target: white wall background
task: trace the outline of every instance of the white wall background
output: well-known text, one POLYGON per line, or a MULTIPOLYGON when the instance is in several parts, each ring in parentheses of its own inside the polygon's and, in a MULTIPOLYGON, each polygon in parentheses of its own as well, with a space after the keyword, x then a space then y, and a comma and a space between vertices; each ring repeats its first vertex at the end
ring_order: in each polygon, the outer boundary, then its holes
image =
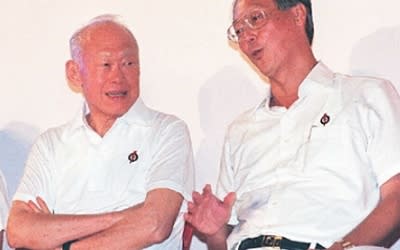
MULTIPOLYGON (((47 128, 59 125, 70 119, 81 106, 81 97, 70 90, 64 77, 64 63, 69 58, 68 39, 73 32, 93 17, 106 13, 120 14, 136 36, 140 47, 142 74, 141 80, 142 96, 145 102, 153 108, 177 115, 186 121, 190 128, 196 160, 197 190, 207 183, 215 184, 218 171, 218 164, 225 127, 235 116, 257 103, 262 96, 265 84, 241 57, 239 53, 229 46, 225 34, 231 18, 231 0, 148 0, 144 1, 106 0, 0 0, 0 74, 1 78, 0 119, 0 167, 8 182, 9 194, 11 198, 19 179, 27 153, 34 139, 47 128)), ((314 0, 315 37, 314 48, 316 56, 335 70, 345 73, 381 76, 392 80, 396 86, 400 86, 400 19, 398 13, 400 2, 396 0, 314 0)), ((206 249, 196 239, 192 249, 206 249)))

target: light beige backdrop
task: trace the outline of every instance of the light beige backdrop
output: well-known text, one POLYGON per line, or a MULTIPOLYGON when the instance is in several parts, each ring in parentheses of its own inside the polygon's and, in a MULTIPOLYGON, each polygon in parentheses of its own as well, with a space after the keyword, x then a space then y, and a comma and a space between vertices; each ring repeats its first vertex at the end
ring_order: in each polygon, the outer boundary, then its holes
MULTIPOLYGON (((265 84, 234 49, 230 47, 226 39, 226 30, 231 18, 231 0, 149 0, 143 1, 109 0, 0 0, 0 75, 1 79, 0 110, 0 167, 8 181, 9 196, 12 196, 22 172, 23 164, 30 146, 37 135, 47 128, 61 124, 70 119, 81 106, 81 97, 69 90, 64 75, 64 63, 69 58, 68 39, 74 31, 93 17, 107 13, 119 14, 135 34, 139 43, 142 69, 141 85, 143 99, 149 106, 178 116, 185 120, 190 128, 196 160, 197 190, 207 183, 215 184, 222 141, 226 125, 237 115, 255 104, 261 99, 265 84)), ((314 0, 315 35, 314 50, 316 55, 334 70, 346 73, 372 75, 388 78, 400 87, 400 19, 398 13, 400 5, 399 0, 314 0)), ((193 249, 206 249, 195 239, 193 249)))

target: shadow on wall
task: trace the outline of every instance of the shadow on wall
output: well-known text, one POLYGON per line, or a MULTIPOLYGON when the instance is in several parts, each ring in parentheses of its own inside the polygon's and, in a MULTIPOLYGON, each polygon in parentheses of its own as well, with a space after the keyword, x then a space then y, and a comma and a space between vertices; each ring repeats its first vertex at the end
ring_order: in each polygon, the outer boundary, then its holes
POLYGON ((32 144, 39 134, 39 129, 28 124, 23 123, 19 122, 12 122, 4 126, 0 133, 0 168, 4 175, 7 182, 8 191, 9 199, 12 199, 14 193, 18 185, 20 179, 23 173, 24 165, 32 144))
POLYGON ((257 104, 261 99, 262 95, 248 78, 237 68, 229 66, 220 70, 214 75, 200 88, 198 101, 199 105, 200 124, 204 133, 204 137, 195 156, 196 172, 196 189, 200 191, 206 183, 210 183, 214 188, 219 170, 219 163, 221 155, 223 141, 227 126, 241 113, 257 104))
MULTIPOLYGON (((382 28, 371 34, 361 39, 355 46, 352 53, 350 64, 351 74, 356 75, 364 75, 384 78, 391 81, 400 93, 400 26, 395 26, 393 27, 388 27, 382 28)), ((390 239, 387 239, 387 242, 396 242, 391 249, 400 250, 400 230, 398 230, 391 235, 390 239)))
POLYGON ((395 86, 398 91, 400 91, 400 26, 395 26, 393 27, 387 27, 379 29, 375 32, 361 39, 354 47, 351 55, 350 66, 351 74, 356 75, 366 75, 384 78, 390 80, 395 86))

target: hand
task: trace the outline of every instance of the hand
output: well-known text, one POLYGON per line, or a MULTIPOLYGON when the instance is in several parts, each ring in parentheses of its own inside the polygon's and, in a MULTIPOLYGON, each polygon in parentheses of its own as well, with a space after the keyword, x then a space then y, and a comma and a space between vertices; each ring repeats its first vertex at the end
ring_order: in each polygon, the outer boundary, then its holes
POLYGON ((37 197, 36 200, 37 204, 31 200, 29 200, 27 204, 33 212, 38 213, 52 214, 44 200, 40 197, 37 197))
MULTIPOLYGON (((27 202, 27 204, 32 211, 32 212, 39 213, 52 214, 44 200, 40 197, 37 197, 36 199, 36 203, 31 200, 27 202)), ((62 250, 62 246, 58 247, 54 248, 56 249, 51 249, 51 250, 57 250, 62 250)), ((50 250, 48 249, 45 250, 50 250)))
POLYGON ((198 231, 206 235, 212 235, 216 233, 228 223, 231 213, 232 207, 236 199, 236 196, 234 192, 231 192, 226 195, 223 201, 219 200, 212 192, 211 187, 208 183, 203 189, 202 195, 197 192, 193 192, 193 202, 188 202, 188 212, 184 216, 185 220, 191 224, 198 231))

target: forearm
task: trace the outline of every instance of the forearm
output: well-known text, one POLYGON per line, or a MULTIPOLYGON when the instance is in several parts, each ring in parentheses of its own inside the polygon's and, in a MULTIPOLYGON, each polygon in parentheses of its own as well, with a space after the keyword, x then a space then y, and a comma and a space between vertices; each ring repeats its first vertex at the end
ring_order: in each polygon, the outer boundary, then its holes
POLYGON ((111 213, 96 215, 57 215, 41 213, 35 213, 25 209, 20 204, 12 208, 8 222, 7 231, 7 235, 9 243, 12 247, 19 248, 47 249, 54 248, 61 245, 65 242, 75 239, 84 237, 98 232, 107 229, 119 220, 120 216, 116 213, 111 213))
POLYGON ((378 245, 382 246, 387 244, 385 241, 399 229, 400 221, 400 193, 396 187, 393 192, 387 193, 384 192, 380 201, 375 209, 371 212, 367 218, 348 234, 342 238, 346 241, 348 241, 356 245, 378 245))
POLYGON ((108 229, 85 238, 78 241, 72 245, 71 249, 142 249, 165 240, 170 234, 179 211, 182 201, 182 197, 178 194, 172 191, 161 191, 159 190, 151 195, 155 201, 150 200, 122 211, 123 219, 108 229))
POLYGON ((209 250, 222 250, 227 249, 227 245, 226 240, 232 230, 232 226, 228 225, 225 225, 224 227, 215 234, 207 236, 205 236, 206 242, 207 245, 209 250))
POLYGON ((356 243, 358 245, 377 245, 381 244, 384 239, 391 234, 394 229, 399 226, 400 220, 400 199, 397 197, 387 197, 385 200, 381 201, 378 205, 369 216, 350 233, 345 237, 348 241, 356 243))
POLYGON ((152 228, 149 216, 142 213, 142 204, 128 209, 133 213, 137 214, 134 219, 125 218, 118 223, 106 230, 82 239, 72 244, 71 249, 120 249, 141 249, 151 244, 153 235, 152 232, 152 228))

